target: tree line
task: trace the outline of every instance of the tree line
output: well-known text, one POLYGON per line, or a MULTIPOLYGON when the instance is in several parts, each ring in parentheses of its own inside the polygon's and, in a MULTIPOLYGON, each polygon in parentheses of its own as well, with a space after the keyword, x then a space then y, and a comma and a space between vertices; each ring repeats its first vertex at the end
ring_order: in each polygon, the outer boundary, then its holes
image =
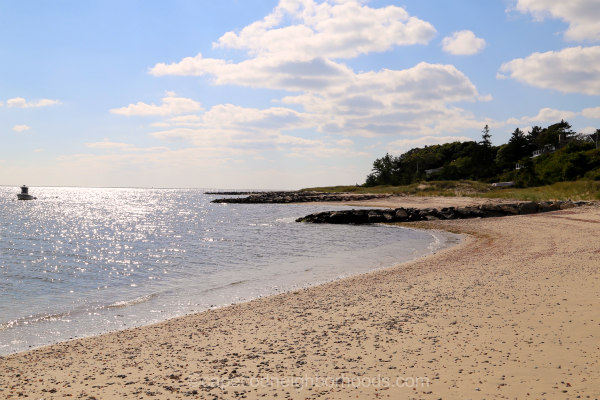
POLYGON ((507 143, 497 146, 492 146, 490 130, 488 124, 483 128, 481 141, 457 142, 414 148, 398 156, 386 155, 374 161, 372 171, 367 177, 364 186, 393 185, 406 185, 424 180, 457 180, 464 179, 488 182, 499 181, 514 181, 517 186, 532 186, 582 178, 595 179, 600 180, 600 152, 597 148, 600 134, 600 128, 590 135, 575 133, 567 121, 561 120, 560 122, 546 127, 534 126, 527 134, 518 128, 513 131, 507 143))

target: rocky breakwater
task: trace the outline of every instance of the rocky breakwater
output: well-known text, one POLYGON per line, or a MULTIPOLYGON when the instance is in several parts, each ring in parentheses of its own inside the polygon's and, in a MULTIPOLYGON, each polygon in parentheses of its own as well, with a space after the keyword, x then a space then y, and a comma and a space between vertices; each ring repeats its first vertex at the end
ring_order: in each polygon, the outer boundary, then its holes
POLYGON ((426 208, 422 209, 412 208, 380 209, 359 209, 336 211, 330 211, 311 214, 296 220, 298 222, 344 224, 359 224, 403 222, 458 219, 497 217, 515 215, 522 215, 561 210, 589 204, 589 202, 555 201, 542 202, 488 203, 470 207, 448 207, 439 209, 433 208, 426 208))
POLYGON ((377 199, 390 197, 390 194, 364 194, 342 193, 305 192, 291 191, 285 191, 283 192, 265 192, 252 194, 246 197, 230 198, 221 198, 213 200, 212 203, 225 203, 248 204, 290 203, 315 202, 327 202, 338 201, 338 202, 367 200, 377 199))

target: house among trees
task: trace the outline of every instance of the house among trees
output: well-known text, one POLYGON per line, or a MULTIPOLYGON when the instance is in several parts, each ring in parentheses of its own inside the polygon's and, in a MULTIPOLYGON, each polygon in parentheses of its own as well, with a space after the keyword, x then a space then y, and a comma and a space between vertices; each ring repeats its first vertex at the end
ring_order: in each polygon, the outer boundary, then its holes
POLYGON ((527 134, 517 127, 506 144, 492 146, 489 126, 485 126, 482 132, 482 141, 457 142, 414 148, 398 156, 387 155, 374 161, 372 173, 367 176, 364 186, 391 185, 406 185, 424 180, 452 180, 465 179, 489 182, 514 182, 518 186, 530 186, 538 184, 548 184, 564 180, 577 179, 583 177, 600 180, 600 155, 599 144, 600 129, 591 135, 575 133, 568 122, 563 120, 545 128, 534 126, 527 134))
POLYGON ((539 156, 543 154, 552 153, 557 150, 555 146, 551 144, 548 144, 543 146, 543 148, 536 150, 533 151, 532 158, 538 157, 539 156))

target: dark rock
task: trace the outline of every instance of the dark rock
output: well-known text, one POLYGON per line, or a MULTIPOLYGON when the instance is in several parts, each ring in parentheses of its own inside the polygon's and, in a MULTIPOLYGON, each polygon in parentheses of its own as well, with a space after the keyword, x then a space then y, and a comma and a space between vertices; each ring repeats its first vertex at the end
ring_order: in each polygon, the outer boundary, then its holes
POLYGON ((519 205, 516 203, 506 203, 500 205, 500 208, 505 214, 510 215, 518 215, 519 213, 519 205))
POLYGON ((400 220, 408 217, 408 214, 406 210, 402 208, 399 208, 395 209, 395 218, 400 220))
MULTIPOLYGON (((289 203, 314 202, 343 201, 356 201, 367 200, 391 197, 393 195, 387 194, 367 194, 339 193, 305 192, 293 191, 288 192, 260 192, 252 193, 246 197, 221 198, 213 200, 212 203, 258 204, 289 203)), ((236 192, 226 192, 222 195, 235 194, 241 194, 236 192)))
POLYGON ((383 218, 387 221, 393 221, 395 217, 395 213, 391 211, 387 212, 388 211, 384 211, 382 214, 383 218))
POLYGON ((334 211, 315 213, 296 220, 298 222, 347 224, 364 224, 368 223, 425 221, 429 220, 479 218, 497 217, 510 215, 527 214, 565 209, 590 204, 586 202, 557 201, 558 202, 531 202, 509 203, 496 205, 492 204, 485 204, 480 206, 462 207, 458 208, 452 207, 447 207, 440 210, 433 208, 418 209, 412 208, 382 209, 368 209, 334 211))
POLYGON ((570 201, 565 201, 560 204, 560 209, 563 210, 573 208, 577 206, 576 204, 569 200, 570 201))
POLYGON ((560 209, 560 204, 557 202, 547 201, 542 202, 538 203, 538 211, 542 212, 546 212, 555 211, 560 209))
POLYGON ((537 212, 538 210, 538 203, 534 202, 526 202, 518 204, 518 208, 519 214, 532 214, 537 212))
POLYGON ((440 215, 442 218, 443 219, 456 219, 456 215, 455 208, 453 207, 445 207, 440 210, 440 215))
POLYGON ((371 223, 376 223, 385 221, 385 219, 382 212, 378 210, 373 210, 368 212, 368 222, 371 223))

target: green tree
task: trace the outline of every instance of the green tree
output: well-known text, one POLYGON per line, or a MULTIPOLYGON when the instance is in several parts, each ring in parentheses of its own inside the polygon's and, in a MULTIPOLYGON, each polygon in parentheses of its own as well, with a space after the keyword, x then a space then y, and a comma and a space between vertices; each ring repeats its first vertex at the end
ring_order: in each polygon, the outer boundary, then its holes
POLYGON ((491 140, 491 136, 489 126, 486 124, 483 129, 482 132, 482 142, 479 142, 483 145, 488 148, 492 146, 491 140))
POLYGON ((529 141, 521 129, 517 128, 513 132, 509 141, 506 145, 501 146, 497 153, 496 162, 504 169, 508 169, 520 160, 531 155, 531 147, 529 141))
POLYGON ((557 147, 564 143, 573 136, 575 132, 571 130, 571 125, 567 121, 561 120, 561 122, 551 125, 541 131, 536 140, 538 149, 546 145, 553 145, 557 147))
POLYGON ((367 177, 366 186, 373 186, 380 185, 391 184, 393 180, 394 167, 395 161, 393 157, 388 153, 383 157, 375 160, 372 169, 372 173, 367 177))

